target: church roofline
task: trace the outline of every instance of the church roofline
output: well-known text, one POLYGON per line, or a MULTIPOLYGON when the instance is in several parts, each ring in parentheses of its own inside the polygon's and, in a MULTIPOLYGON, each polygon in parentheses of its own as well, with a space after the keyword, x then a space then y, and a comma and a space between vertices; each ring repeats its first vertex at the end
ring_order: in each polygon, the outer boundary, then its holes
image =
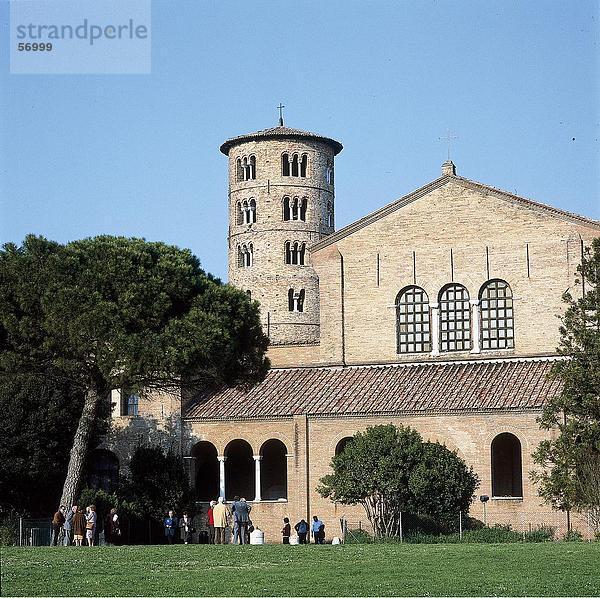
POLYGON ((332 147, 334 155, 338 155, 343 149, 343 145, 339 142, 330 138, 314 133, 291 128, 279 125, 279 126, 250 133, 234 137, 227 140, 220 146, 220 150, 223 154, 228 155, 231 148, 242 143, 250 141, 260 141, 272 139, 305 139, 316 141, 320 141, 332 147))
POLYGON ((475 189, 509 202, 516 203, 535 210, 548 213, 553 216, 576 223, 581 223, 595 227, 600 230, 600 222, 580 215, 562 210, 549 205, 515 195, 491 186, 468 179, 454 175, 446 174, 352 223, 330 235, 310 247, 310 252, 314 253, 348 236, 405 206, 452 181, 457 182, 467 188, 475 189))

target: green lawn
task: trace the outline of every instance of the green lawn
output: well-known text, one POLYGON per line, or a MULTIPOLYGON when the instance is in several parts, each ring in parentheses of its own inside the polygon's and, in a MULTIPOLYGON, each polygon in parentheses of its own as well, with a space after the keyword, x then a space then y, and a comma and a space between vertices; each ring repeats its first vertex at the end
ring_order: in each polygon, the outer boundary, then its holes
POLYGON ((169 595, 254 596, 355 596, 472 595, 600 596, 600 544, 550 542, 537 544, 390 545, 304 546, 161 546, 78 548, 1 548, 2 595, 95 596, 169 595))

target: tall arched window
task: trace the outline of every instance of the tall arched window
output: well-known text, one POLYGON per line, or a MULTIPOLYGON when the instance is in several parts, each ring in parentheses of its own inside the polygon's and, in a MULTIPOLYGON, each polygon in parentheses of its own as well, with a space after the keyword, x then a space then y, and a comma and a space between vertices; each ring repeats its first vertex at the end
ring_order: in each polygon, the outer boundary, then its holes
POLYGON ((301 157, 300 164, 300 177, 306 177, 307 175, 307 168, 308 158, 307 154, 303 154, 301 157))
POLYGON ((290 176, 290 163, 289 154, 285 152, 282 156, 281 160, 282 166, 282 176, 290 176))
POLYGON ((337 444, 335 450, 335 456, 339 455, 345 448, 348 444, 348 443, 352 441, 353 437, 343 437, 337 444))
POLYGON ((256 200, 253 198, 251 198, 248 203, 248 224, 256 223, 256 200))
POLYGON ((431 351, 430 322, 429 302, 427 294, 422 288, 415 286, 409 286, 398 293, 396 300, 397 347, 397 353, 422 353, 431 351))
POLYGON ((241 202, 237 202, 236 207, 236 224, 241 226, 244 222, 244 216, 245 218, 244 211, 243 202, 239 201, 241 202))
POLYGON ((284 443, 276 439, 272 439, 265 442, 260 449, 261 461, 261 498, 264 500, 270 500, 287 499, 287 449, 284 443))
POLYGON ((494 438, 491 445, 492 496, 497 497, 522 497, 523 493, 522 484, 522 467, 521 444, 518 438, 514 435, 510 433, 501 433, 494 438))
POLYGON ((256 158, 253 154, 249 158, 248 167, 249 165, 248 174, 248 180, 255 180, 256 178, 256 158))
POLYGON ((236 180, 239 181, 243 181, 244 179, 244 169, 242 164, 242 160, 241 158, 237 158, 236 163, 236 180))
POLYGON ((481 349, 506 349, 514 348, 514 329, 513 298, 512 291, 508 283, 502 280, 496 279, 485 283, 480 290, 481 310, 481 349))
POLYGON ((195 488, 197 500, 202 501, 206 501, 215 500, 219 493, 219 465, 217 457, 217 450, 213 444, 207 441, 200 441, 194 445, 191 452, 191 456, 195 459, 195 488))
POLYGON ((298 154, 294 153, 292 157, 291 164, 291 176, 299 177, 299 159, 298 154))
POLYGON ((238 256, 237 254, 238 262, 238 267, 249 267, 253 265, 253 243, 238 245, 238 256))
POLYGON ((226 458, 225 465, 225 490, 227 499, 231 501, 235 495, 243 497, 249 500, 253 500, 255 496, 255 468, 252 448, 249 443, 244 440, 238 439, 230 442, 225 449, 224 454, 226 458))
POLYGON ((463 286, 458 284, 450 284, 443 288, 440 293, 439 299, 440 341, 440 351, 445 352, 470 350, 471 346, 471 337, 470 326, 471 322, 469 296, 467 289, 463 286))

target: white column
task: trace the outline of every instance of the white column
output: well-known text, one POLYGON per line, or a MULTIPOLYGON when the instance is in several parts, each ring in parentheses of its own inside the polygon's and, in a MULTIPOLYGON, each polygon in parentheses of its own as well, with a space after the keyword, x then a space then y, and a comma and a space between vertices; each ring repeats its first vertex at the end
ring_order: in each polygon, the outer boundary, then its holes
POLYGON ((481 318, 480 299, 473 299, 469 301, 472 306, 471 318, 472 320, 472 345, 471 354, 478 354, 481 352, 480 335, 480 331, 481 327, 480 324, 481 318))
POLYGON ((225 466, 226 456, 218 456, 217 458, 219 462, 219 496, 225 498, 225 466))
POLYGON ((262 456, 253 455, 253 458, 255 462, 255 501, 261 501, 261 464, 262 456))
POLYGON ((439 303, 430 303, 431 313, 430 330, 431 328, 431 347, 432 345, 431 355, 435 356, 439 355, 439 303))

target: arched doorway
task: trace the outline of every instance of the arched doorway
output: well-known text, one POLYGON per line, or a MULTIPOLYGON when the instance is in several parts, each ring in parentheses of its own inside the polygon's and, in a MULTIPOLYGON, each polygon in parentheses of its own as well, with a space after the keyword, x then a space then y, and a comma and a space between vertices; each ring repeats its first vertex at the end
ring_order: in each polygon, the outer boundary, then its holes
POLYGON ((335 456, 339 455, 345 448, 350 441, 352 441, 353 437, 343 437, 337 444, 335 450, 335 456))
POLYGON ((519 439, 514 435, 510 433, 501 433, 494 438, 491 445, 492 496, 497 497, 522 497, 523 493, 522 484, 522 468, 521 445, 519 439))
POLYGON ((90 454, 89 465, 88 483, 91 488, 99 490, 103 490, 108 493, 112 493, 117 488, 119 479, 119 461, 117 457, 113 452, 103 449, 96 449, 90 454))
POLYGON ((195 485, 196 497, 198 501, 205 501, 216 500, 219 495, 219 465, 217 457, 217 449, 213 444, 207 441, 200 441, 192 447, 191 455, 195 461, 195 485))
POLYGON ((264 500, 270 500, 287 499, 287 449, 284 443, 277 439, 270 439, 262 445, 260 452, 262 458, 261 463, 261 498, 264 500))
POLYGON ((252 448, 249 443, 241 439, 237 439, 230 442, 225 449, 225 491, 227 499, 230 500, 237 496, 243 497, 252 501, 255 497, 255 468, 252 448))

